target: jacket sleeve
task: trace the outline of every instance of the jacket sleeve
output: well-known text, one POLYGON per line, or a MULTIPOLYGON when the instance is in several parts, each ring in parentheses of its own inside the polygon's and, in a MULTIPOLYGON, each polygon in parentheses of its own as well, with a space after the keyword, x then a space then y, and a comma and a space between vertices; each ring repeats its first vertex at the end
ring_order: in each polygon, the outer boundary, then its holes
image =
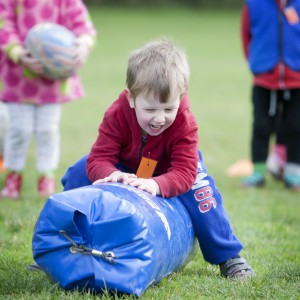
POLYGON ((248 60, 249 54, 249 46, 251 39, 250 23, 248 6, 244 5, 241 16, 241 36, 243 53, 246 59, 248 60))
POLYGON ((62 2, 64 3, 61 9, 61 21, 63 24, 65 26, 73 32, 77 37, 82 36, 86 36, 86 35, 90 36, 94 38, 96 37, 96 30, 93 24, 89 13, 86 6, 84 5, 83 1, 79 0, 66 0, 62 2))
POLYGON ((197 126, 196 121, 189 124, 186 129, 181 132, 174 139, 171 146, 171 166, 166 173, 159 176, 153 178, 159 185, 162 197, 168 197, 166 198, 177 196, 186 192, 191 188, 195 181, 197 173, 198 153, 198 130, 197 126))
POLYGON ((110 116, 105 115, 103 121, 99 127, 97 139, 94 143, 88 156, 86 168, 88 178, 93 182, 99 179, 101 179, 109 175, 118 169, 114 166, 118 163, 118 154, 120 151, 122 140, 123 130, 116 118, 108 117, 110 116))
POLYGON ((4 1, 1 1, 0 10, 0 22, 2 25, 0 28, 0 51, 7 55, 10 58, 15 61, 14 57, 15 55, 16 49, 22 49, 23 42, 21 38, 17 29, 17 25, 15 21, 17 17, 16 14, 16 1, 8 0, 4 1))

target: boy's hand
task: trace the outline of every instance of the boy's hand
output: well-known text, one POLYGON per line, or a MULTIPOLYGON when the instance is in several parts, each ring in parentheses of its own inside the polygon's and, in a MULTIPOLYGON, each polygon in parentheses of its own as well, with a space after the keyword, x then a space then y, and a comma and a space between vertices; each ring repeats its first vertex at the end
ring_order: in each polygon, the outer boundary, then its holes
POLYGON ((93 184, 103 183, 112 182, 123 182, 129 178, 136 178, 136 176, 135 174, 120 172, 122 171, 115 171, 108 176, 102 179, 96 180, 93 184))
POLYGON ((128 185, 133 186, 149 193, 154 196, 162 194, 160 192, 159 184, 158 186, 157 182, 153 179, 149 179, 139 178, 134 174, 121 172, 122 171, 115 171, 108 176, 102 179, 96 180, 93 184, 105 183, 110 182, 121 182, 128 185))
POLYGON ((122 182, 124 183, 133 186, 149 193, 154 196, 162 194, 160 192, 159 184, 158 186, 157 182, 153 179, 135 178, 129 178, 126 180, 122 182))

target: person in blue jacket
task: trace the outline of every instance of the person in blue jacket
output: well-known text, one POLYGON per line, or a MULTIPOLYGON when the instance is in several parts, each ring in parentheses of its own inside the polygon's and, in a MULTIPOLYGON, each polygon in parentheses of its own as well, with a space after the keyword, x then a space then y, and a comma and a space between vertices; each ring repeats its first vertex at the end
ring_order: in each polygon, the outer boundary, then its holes
POLYGON ((251 157, 254 168, 253 174, 242 179, 241 186, 246 187, 259 187, 265 185, 265 176, 267 168, 266 162, 272 135, 278 131, 278 124, 284 128, 284 145, 286 149, 286 160, 282 176, 285 186, 291 191, 300 191, 300 62, 300 0, 247 0, 242 10, 241 27, 241 34, 244 53, 249 65, 250 70, 253 75, 252 101, 253 107, 253 119, 251 145, 251 157))

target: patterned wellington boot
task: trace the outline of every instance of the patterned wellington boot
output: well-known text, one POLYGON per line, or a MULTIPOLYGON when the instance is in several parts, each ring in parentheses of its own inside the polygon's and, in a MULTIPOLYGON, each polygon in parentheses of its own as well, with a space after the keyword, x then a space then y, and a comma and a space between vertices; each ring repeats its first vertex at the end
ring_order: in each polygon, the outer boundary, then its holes
POLYGON ((282 180, 283 178, 284 169, 287 161, 286 149, 285 145, 279 145, 279 144, 274 146, 272 150, 267 159, 267 169, 268 171, 275 179, 282 180))
POLYGON ((19 198, 20 192, 21 192, 22 180, 22 175, 19 174, 15 172, 11 172, 9 173, 8 173, 5 180, 5 184, 3 189, 1 190, 0 194, 0 198, 6 198, 15 199, 19 198))
POLYGON ((56 189, 55 179, 52 177, 41 176, 38 181, 38 192, 39 196, 43 197, 47 197, 55 193, 56 189))

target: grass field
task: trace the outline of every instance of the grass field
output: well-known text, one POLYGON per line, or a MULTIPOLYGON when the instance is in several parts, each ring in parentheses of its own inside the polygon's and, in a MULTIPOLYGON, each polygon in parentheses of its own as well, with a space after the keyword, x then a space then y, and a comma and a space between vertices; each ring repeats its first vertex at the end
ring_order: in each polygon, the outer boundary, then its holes
MULTIPOLYGON (((257 275, 253 280, 246 282, 232 282, 220 277, 218 268, 207 264, 199 253, 193 262, 183 269, 161 281, 157 286, 149 288, 140 299, 300 299, 300 195, 286 190, 281 183, 269 178, 265 188, 257 190, 240 190, 239 185, 240 178, 228 178, 225 173, 227 167, 237 160, 249 157, 249 145, 251 118, 250 91, 251 78, 242 55, 239 36, 239 12, 201 11, 180 9, 134 10, 90 7, 91 13, 99 35, 97 47, 93 51, 87 64, 81 72, 87 93, 85 99, 64 106, 61 127, 62 137, 60 166, 57 175, 57 183, 60 191, 60 179, 67 167, 89 151, 91 144, 97 135, 97 128, 105 110, 124 88, 127 58, 130 51, 159 36, 169 36, 188 53, 191 69, 191 79, 189 92, 192 108, 198 120, 200 145, 207 166, 225 200, 225 207, 230 217, 235 233, 243 243, 245 247, 242 254, 253 267, 257 275)), ((34 143, 30 150, 21 200, 17 201, 0 200, 0 299, 132 299, 130 296, 119 297, 117 296, 81 294, 77 292, 65 292, 47 278, 43 273, 26 271, 26 267, 32 262, 31 241, 34 225, 45 200, 37 197, 34 148, 34 143)), ((0 173, 0 183, 3 184, 4 175, 0 173)))

